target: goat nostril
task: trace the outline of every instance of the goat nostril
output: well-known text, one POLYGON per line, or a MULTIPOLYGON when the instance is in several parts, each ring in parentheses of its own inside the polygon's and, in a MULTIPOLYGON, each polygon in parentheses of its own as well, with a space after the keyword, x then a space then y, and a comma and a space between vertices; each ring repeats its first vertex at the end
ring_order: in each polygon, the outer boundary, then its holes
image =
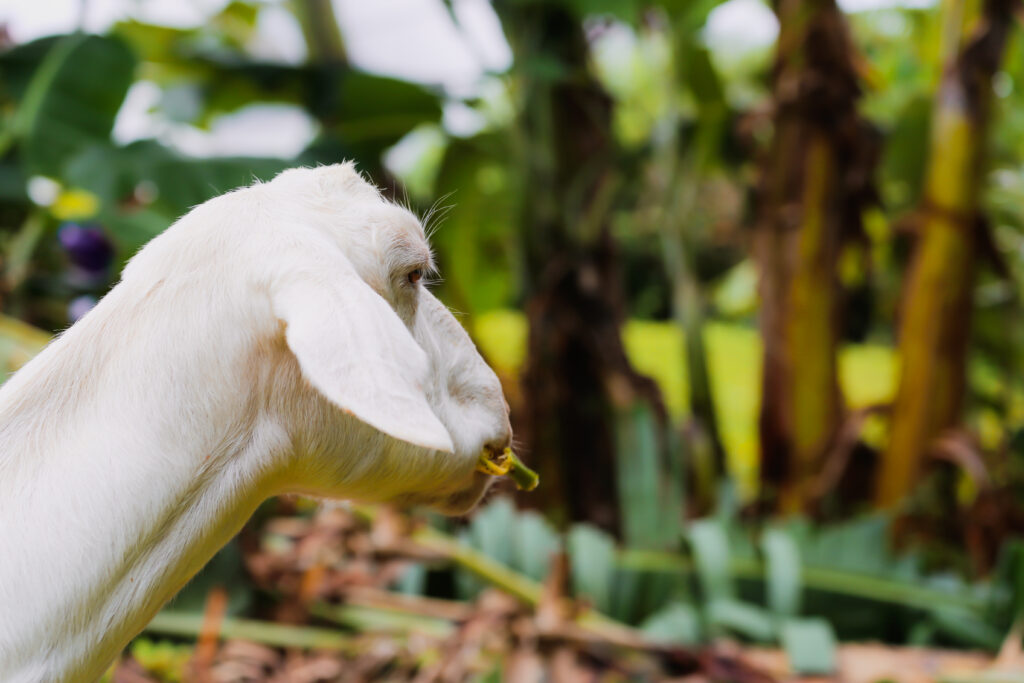
POLYGON ((510 433, 507 433, 500 437, 490 440, 483 447, 493 453, 502 453, 507 448, 511 447, 512 438, 510 433))

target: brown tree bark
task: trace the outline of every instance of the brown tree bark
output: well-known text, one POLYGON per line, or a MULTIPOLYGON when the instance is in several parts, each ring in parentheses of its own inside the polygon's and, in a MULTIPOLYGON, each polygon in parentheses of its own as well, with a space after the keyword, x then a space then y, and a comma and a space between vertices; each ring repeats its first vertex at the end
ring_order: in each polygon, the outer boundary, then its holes
POLYGON ((849 240, 861 234, 861 210, 874 199, 871 176, 877 155, 877 136, 858 116, 856 106, 860 95, 853 50, 843 17, 833 0, 776 0, 775 9, 781 26, 773 77, 773 139, 762 162, 758 187, 754 250, 760 268, 761 326, 764 343, 763 389, 760 422, 762 487, 768 498, 785 512, 803 511, 810 505, 821 460, 838 430, 844 406, 837 380, 837 351, 843 295, 835 273, 842 248, 849 240))
POLYGON ((517 144, 525 180, 521 220, 525 259, 526 311, 530 327, 527 360, 523 375, 524 413, 520 431, 531 463, 539 470, 543 486, 531 497, 550 510, 561 510, 566 520, 589 521, 615 533, 620 530, 617 482, 617 457, 628 458, 628 453, 616 453, 616 425, 639 401, 664 416, 656 384, 631 369, 619 335, 624 313, 617 247, 609 229, 609 212, 619 184, 611 122, 612 101, 587 69, 588 48, 579 18, 560 2, 497 2, 498 9, 516 55, 522 98, 517 144))

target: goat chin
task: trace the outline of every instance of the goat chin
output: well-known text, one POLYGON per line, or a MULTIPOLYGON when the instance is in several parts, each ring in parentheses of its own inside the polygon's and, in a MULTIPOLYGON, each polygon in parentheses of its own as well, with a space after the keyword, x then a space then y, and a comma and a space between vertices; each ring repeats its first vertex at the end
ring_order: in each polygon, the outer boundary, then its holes
POLYGON ((387 202, 348 165, 288 170, 270 182, 238 190, 198 206, 141 250, 126 267, 120 283, 89 312, 0 388, 0 682, 93 682, 154 614, 235 534, 264 499, 281 493, 305 492, 337 498, 426 504, 448 514, 463 514, 481 499, 491 479, 472 470, 483 447, 501 449, 512 437, 500 384, 457 321, 418 281, 434 266, 422 226, 410 212, 387 202))
POLYGON ((452 516, 458 516, 466 514, 475 508, 485 495, 494 481, 493 477, 481 473, 475 472, 470 483, 456 491, 440 495, 432 494, 410 494, 395 501, 398 505, 423 506, 428 507, 441 514, 452 516))

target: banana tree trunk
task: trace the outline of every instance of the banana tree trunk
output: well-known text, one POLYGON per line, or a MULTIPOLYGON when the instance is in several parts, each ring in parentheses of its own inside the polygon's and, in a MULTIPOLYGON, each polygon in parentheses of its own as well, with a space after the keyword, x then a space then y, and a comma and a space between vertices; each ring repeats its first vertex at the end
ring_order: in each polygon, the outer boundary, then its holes
POLYGON ((860 214, 865 204, 874 200, 871 177, 877 154, 876 136, 857 115, 856 107, 860 94, 854 63, 854 54, 842 16, 832 0, 777 0, 775 8, 781 27, 773 82, 775 135, 762 165, 754 248, 760 268, 761 325, 764 342, 763 392, 760 420, 762 485, 767 498, 786 513, 807 510, 816 494, 815 484, 820 464, 841 423, 843 404, 837 380, 837 352, 843 296, 836 276, 838 260, 844 244, 861 234, 860 214))
MULTIPOLYGON (((523 112, 518 123, 517 149, 521 154, 524 189, 521 219, 529 327, 528 354, 523 376, 524 410, 520 432, 532 465, 537 466, 544 484, 530 497, 564 520, 588 521, 614 532, 624 531, 621 515, 631 511, 620 505, 619 459, 649 455, 652 424, 635 416, 651 413, 664 417, 657 385, 631 369, 619 335, 624 316, 618 249, 609 229, 609 213, 620 183, 615 162, 611 99, 587 69, 588 48, 580 19, 563 3, 525 2, 496 2, 516 56, 523 112)), ((652 490, 647 502, 658 505, 658 493, 652 490)))
POLYGON ((983 3, 948 0, 942 6, 944 20, 943 73, 935 100, 930 140, 929 166, 918 211, 918 240, 904 291, 899 346, 902 374, 892 417, 890 440, 880 468, 876 491, 878 506, 888 509, 897 506, 913 489, 931 443, 941 432, 959 424, 964 397, 966 357, 977 247, 984 224, 980 216, 979 197, 991 96, 991 80, 1000 64, 1017 2, 1006 0, 987 0, 983 3))

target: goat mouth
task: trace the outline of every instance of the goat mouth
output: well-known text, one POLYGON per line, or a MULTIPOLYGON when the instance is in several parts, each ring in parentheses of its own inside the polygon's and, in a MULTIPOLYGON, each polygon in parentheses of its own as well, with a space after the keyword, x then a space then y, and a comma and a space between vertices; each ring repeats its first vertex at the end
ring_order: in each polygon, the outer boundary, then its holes
POLYGON ((539 485, 539 478, 538 474, 526 466, 508 446, 499 453, 486 446, 478 459, 476 471, 496 477, 508 476, 512 479, 519 490, 526 491, 531 491, 539 485))

